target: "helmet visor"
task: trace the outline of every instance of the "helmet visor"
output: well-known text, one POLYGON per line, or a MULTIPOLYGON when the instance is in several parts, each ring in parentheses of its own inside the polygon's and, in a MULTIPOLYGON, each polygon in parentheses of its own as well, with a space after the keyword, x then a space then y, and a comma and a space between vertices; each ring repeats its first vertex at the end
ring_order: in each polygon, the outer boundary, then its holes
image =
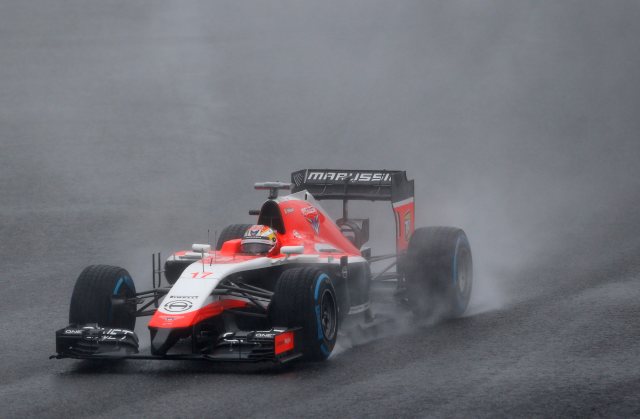
POLYGON ((273 243, 265 242, 252 242, 248 243, 242 243, 241 248, 243 253, 256 254, 268 253, 271 249, 273 247, 273 243))

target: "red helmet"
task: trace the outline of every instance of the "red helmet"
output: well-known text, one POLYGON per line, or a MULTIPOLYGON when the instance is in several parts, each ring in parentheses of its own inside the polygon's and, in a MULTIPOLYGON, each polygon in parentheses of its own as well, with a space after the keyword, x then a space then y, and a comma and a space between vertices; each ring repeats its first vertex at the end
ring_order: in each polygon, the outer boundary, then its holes
POLYGON ((245 233, 241 241, 241 250, 243 253, 254 254, 267 254, 277 246, 277 235, 270 227, 263 225, 252 225, 245 233))

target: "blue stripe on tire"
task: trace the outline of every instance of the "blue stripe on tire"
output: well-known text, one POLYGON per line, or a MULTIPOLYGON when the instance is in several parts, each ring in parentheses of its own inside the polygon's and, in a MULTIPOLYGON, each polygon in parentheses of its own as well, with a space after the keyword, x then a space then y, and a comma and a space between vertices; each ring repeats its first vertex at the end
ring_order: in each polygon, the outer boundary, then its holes
POLYGON ((328 275, 323 273, 317 279, 314 296, 316 301, 317 303, 318 301, 320 285, 325 279, 328 279, 328 275))
MULTIPOLYGON (((131 290, 132 288, 130 284, 131 282, 132 284, 132 280, 129 276, 124 276, 119 278, 114 288, 113 293, 114 296, 118 295, 118 293, 123 283, 125 283, 131 290)), ((113 315, 113 307, 111 303, 109 309, 109 313, 108 317, 110 323, 111 322, 113 315)))
POLYGON ((113 291, 113 295, 117 295, 121 286, 125 279, 123 278, 125 277, 120 277, 122 278, 119 278, 113 291))
POLYGON ((123 283, 124 283, 131 289, 133 289, 132 284, 132 280, 129 276, 126 276, 119 278, 113 291, 113 295, 117 295, 123 283))
POLYGON ((323 341, 324 335, 322 329, 320 311, 319 300, 318 302, 320 286, 324 280, 329 278, 328 275, 323 273, 316 279, 316 283, 314 295, 315 300, 316 304, 315 307, 316 317, 318 332, 318 339, 323 341))

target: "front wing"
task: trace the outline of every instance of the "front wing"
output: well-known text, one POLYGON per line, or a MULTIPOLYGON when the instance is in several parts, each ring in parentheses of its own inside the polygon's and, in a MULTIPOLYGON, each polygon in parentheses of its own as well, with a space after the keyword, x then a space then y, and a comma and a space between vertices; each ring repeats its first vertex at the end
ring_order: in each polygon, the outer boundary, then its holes
POLYGON ((139 354, 139 342, 136 333, 128 329, 104 328, 94 324, 82 326, 71 325, 63 329, 56 331, 56 354, 50 357, 60 359, 66 358, 83 359, 135 359, 158 360, 202 360, 228 362, 254 362, 269 361, 277 363, 285 363, 302 357, 302 348, 301 329, 274 328, 266 331, 244 331, 224 333, 207 353, 170 353, 162 356, 139 354))

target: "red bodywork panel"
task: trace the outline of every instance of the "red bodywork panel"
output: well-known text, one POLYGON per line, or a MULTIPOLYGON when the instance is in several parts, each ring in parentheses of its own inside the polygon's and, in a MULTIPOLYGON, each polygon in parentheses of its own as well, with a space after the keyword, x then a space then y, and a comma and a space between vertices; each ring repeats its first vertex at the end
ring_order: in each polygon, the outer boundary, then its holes
POLYGON ((294 333, 295 332, 290 331, 279 334, 275 337, 274 344, 274 351, 275 355, 279 355, 290 351, 294 349, 295 342, 294 333))
POLYGON ((392 204, 395 218, 396 220, 396 245, 397 253, 399 254, 407 250, 410 238, 414 231, 415 227, 415 209, 414 198, 409 199, 392 204))
POLYGON ((305 245, 304 254, 317 254, 321 253, 316 249, 316 245, 329 245, 341 252, 335 252, 350 256, 361 256, 360 252, 342 233, 335 223, 322 212, 310 203, 306 201, 298 200, 286 200, 278 204, 282 215, 285 229, 285 235, 279 235, 280 243, 285 246, 296 245, 305 245))

